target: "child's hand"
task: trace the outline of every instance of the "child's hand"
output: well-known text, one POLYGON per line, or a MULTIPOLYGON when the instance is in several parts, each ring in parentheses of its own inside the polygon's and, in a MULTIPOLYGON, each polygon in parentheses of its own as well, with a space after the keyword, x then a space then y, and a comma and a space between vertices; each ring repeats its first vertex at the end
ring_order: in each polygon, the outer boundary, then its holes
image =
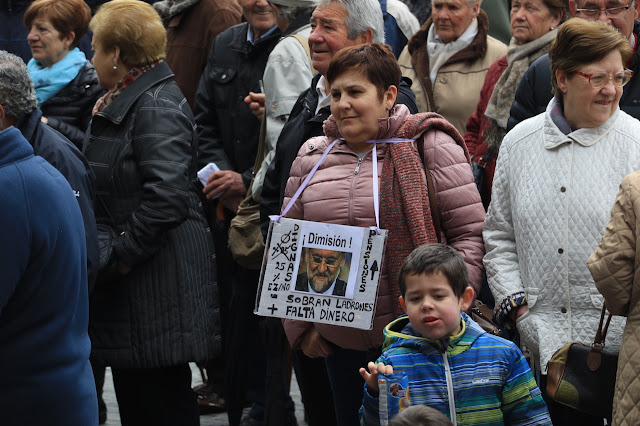
POLYGON ((375 393, 379 392, 378 383, 378 378, 379 372, 383 374, 388 375, 393 373, 393 367, 390 365, 386 365, 382 363, 378 363, 377 365, 373 362, 369 362, 367 367, 369 371, 364 368, 360 368, 359 372, 364 379, 370 389, 372 389, 375 393))

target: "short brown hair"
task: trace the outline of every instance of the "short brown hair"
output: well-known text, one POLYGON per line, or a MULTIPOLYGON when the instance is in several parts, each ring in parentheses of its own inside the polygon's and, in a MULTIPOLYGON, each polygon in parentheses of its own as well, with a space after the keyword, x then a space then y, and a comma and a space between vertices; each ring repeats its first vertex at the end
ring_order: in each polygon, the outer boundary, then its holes
POLYGON ((73 32, 75 37, 70 47, 72 49, 76 47, 81 39, 87 32, 91 16, 91 10, 84 0, 35 0, 26 10, 23 21, 25 26, 30 29, 34 20, 38 18, 49 20, 53 26, 63 37, 73 32))
POLYGON ((452 426, 453 424, 445 415, 433 408, 422 405, 413 405, 404 410, 392 418, 389 422, 389 426, 452 426))
POLYGON ((452 247, 439 243, 430 243, 417 247, 403 262, 399 270, 398 283, 401 295, 405 298, 406 292, 406 277, 410 275, 417 275, 441 273, 446 277, 455 295, 460 298, 469 285, 468 270, 465 262, 462 256, 452 247))
POLYGON ((556 38, 550 46, 549 55, 551 63, 552 92, 560 100, 562 96, 555 75, 557 70, 561 70, 569 74, 583 66, 600 61, 613 51, 618 50, 621 55, 623 65, 631 58, 633 51, 628 40, 615 28, 603 22, 597 21, 588 21, 578 18, 572 18, 560 26, 556 38))
POLYGON ((372 43, 351 47, 345 48, 339 51, 332 60, 327 71, 327 80, 330 84, 339 76, 348 71, 357 71, 365 75, 370 82, 376 87, 380 99, 382 99, 384 94, 390 86, 399 86, 402 76, 401 71, 396 59, 389 46, 377 43, 372 43))
POLYGON ((126 66, 131 67, 149 64, 165 58, 166 52, 166 32, 160 17, 152 6, 142 1, 134 0, 111 0, 100 7, 91 21, 90 27, 94 34, 94 43, 104 50, 111 51, 117 46, 120 50, 120 58, 126 66))

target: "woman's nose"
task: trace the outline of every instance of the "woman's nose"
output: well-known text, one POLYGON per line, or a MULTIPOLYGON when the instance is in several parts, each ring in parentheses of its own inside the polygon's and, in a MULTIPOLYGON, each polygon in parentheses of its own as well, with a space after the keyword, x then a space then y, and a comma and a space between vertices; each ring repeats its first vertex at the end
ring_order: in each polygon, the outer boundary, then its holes
POLYGON ((348 101, 347 96, 343 94, 338 102, 338 108, 341 109, 348 109, 350 106, 350 102, 348 101))
POLYGON ((615 93, 617 88, 615 86, 613 82, 613 80, 609 79, 601 89, 601 92, 605 92, 607 94, 613 94, 615 93))
POLYGON ((37 33, 31 29, 28 34, 27 39, 28 41, 32 41, 36 39, 37 37, 37 33))

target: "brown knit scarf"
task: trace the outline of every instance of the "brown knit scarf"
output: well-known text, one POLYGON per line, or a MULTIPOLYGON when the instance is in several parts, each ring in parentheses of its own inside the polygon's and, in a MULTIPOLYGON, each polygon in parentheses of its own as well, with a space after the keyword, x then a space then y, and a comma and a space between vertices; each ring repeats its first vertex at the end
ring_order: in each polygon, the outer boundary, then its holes
MULTIPOLYGON (((421 159, 415 153, 411 143, 394 143, 389 145, 381 176, 380 187, 381 201, 380 206, 381 226, 389 231, 385 261, 394 299, 394 312, 397 316, 403 313, 399 300, 400 293, 397 280, 400 267, 405 258, 417 247, 426 243, 433 243, 438 241, 431 214, 427 189, 424 178, 425 172, 421 159)), ((420 113, 408 117, 393 137, 397 138, 418 139, 417 143, 423 143, 420 137, 429 129, 444 131, 463 148, 468 162, 470 162, 468 151, 462 137, 455 127, 437 113, 420 113)))
POLYGON ((156 66, 164 60, 159 60, 155 62, 143 65, 132 67, 130 71, 117 83, 115 87, 106 92, 103 96, 98 99, 92 110, 92 116, 94 116, 106 108, 110 104, 127 88, 147 71, 156 66))

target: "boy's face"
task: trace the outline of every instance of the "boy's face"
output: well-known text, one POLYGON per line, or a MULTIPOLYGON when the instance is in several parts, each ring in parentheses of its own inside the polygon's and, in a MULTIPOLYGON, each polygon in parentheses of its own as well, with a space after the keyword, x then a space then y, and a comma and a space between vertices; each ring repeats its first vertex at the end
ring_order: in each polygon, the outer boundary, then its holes
POLYGON ((437 272, 432 274, 407 275, 405 279, 406 289, 405 297, 400 296, 400 302, 414 328, 424 337, 431 339, 440 339, 458 334, 461 329, 461 312, 468 310, 473 298, 473 291, 472 287, 467 287, 460 299, 455 295, 446 276, 441 273, 437 272))

